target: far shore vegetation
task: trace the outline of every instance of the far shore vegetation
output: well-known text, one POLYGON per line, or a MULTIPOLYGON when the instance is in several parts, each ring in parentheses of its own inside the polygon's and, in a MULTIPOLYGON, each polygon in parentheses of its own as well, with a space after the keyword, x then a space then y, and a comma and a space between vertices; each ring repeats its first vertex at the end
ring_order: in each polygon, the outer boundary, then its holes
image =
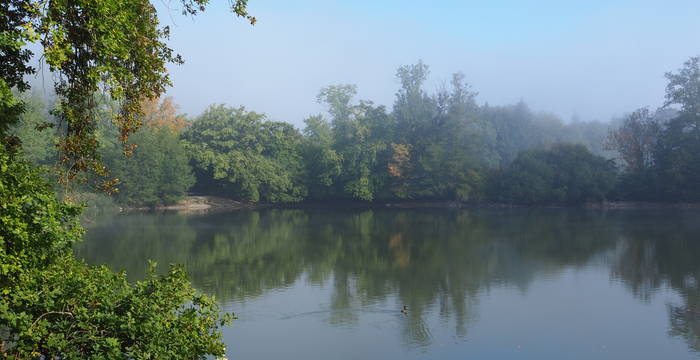
MULTIPOLYGON (((532 111, 524 101, 510 105, 477 105, 477 94, 458 72, 449 85, 432 94, 423 90, 430 69, 423 62, 398 68, 396 75, 401 84, 391 110, 367 100, 356 100, 356 85, 335 85, 322 88, 315 100, 325 105, 328 112, 307 117, 301 130, 286 122, 270 121, 265 115, 241 106, 212 105, 201 115, 191 118, 179 113, 173 98, 153 99, 141 103, 141 128, 129 137, 129 157, 124 156, 124 145, 118 141, 120 128, 110 120, 116 104, 107 97, 96 95, 98 155, 114 182, 112 197, 93 189, 103 178, 92 174, 81 184, 56 188, 70 198, 85 200, 95 208, 114 206, 133 208, 161 207, 177 203, 189 193, 222 197, 252 203, 286 203, 348 201, 373 202, 423 202, 444 201, 522 205, 576 205, 601 201, 676 203, 700 203, 700 100, 688 95, 700 86, 698 57, 691 58, 676 72, 667 73, 666 106, 655 110, 643 108, 607 122, 572 120, 566 121, 545 112, 532 111)), ((17 94, 26 104, 23 120, 9 130, 20 138, 27 158, 50 169, 59 157, 58 135, 50 130, 34 131, 41 123, 59 124, 51 114, 52 101, 30 93, 17 94)))

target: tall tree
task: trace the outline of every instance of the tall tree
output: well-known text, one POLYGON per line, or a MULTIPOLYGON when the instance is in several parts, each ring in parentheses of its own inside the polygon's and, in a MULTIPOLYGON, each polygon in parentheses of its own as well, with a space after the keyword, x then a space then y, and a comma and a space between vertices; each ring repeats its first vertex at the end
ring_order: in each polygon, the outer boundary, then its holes
POLYGON ((376 172, 381 167, 379 158, 387 146, 385 138, 387 125, 389 121, 384 107, 365 101, 352 105, 352 100, 356 93, 356 85, 337 85, 323 88, 319 93, 317 100, 327 105, 332 118, 330 125, 333 132, 333 150, 340 156, 342 172, 337 176, 336 187, 336 194, 340 197, 346 197, 364 200, 373 200, 377 192, 381 187, 383 171, 376 172))
POLYGON ((428 75, 428 67, 420 62, 414 65, 400 67, 397 73, 402 86, 398 93, 394 106, 394 134, 390 167, 392 187, 395 191, 394 195, 403 198, 445 199, 466 200, 476 198, 481 181, 480 168, 493 161, 494 155, 491 144, 493 143, 491 126, 479 116, 479 111, 475 101, 476 94, 465 81, 462 73, 453 74, 450 89, 446 86, 432 96, 421 89, 428 75))
POLYGON ((659 169, 664 179, 664 191, 669 198, 687 201, 700 201, 700 147, 700 57, 692 57, 675 73, 667 73, 666 105, 679 105, 680 109, 679 115, 669 121, 660 142, 659 157, 659 169))
POLYGON ((396 75, 402 85, 397 93, 393 111, 396 121, 397 132, 396 133, 397 141, 401 143, 414 144, 418 143, 421 137, 425 135, 423 131, 430 125, 436 114, 436 105, 433 99, 424 91, 423 86, 429 74, 429 67, 419 60, 418 64, 402 66, 398 69, 396 75))
POLYGON ((649 112, 648 108, 641 108, 624 118, 623 122, 618 129, 611 130, 606 141, 606 146, 611 149, 617 151, 624 162, 626 171, 632 173, 638 173, 652 168, 655 163, 655 153, 657 149, 657 144, 662 128, 657 117, 649 112))
MULTIPOLYGON (((91 169, 102 175, 107 174, 99 159, 96 134, 98 105, 93 94, 102 91, 119 104, 111 119, 119 126, 119 135, 128 155, 130 149, 126 145, 129 135, 140 127, 141 104, 143 100, 158 97, 170 83, 165 64, 184 62, 165 42, 169 37, 169 28, 160 26, 155 7, 147 0, 105 0, 35 1, 11 0, 0 3, 0 92, 0 96, 10 99, 9 89, 13 87, 23 90, 30 88, 23 75, 34 74, 37 70, 28 64, 34 53, 25 46, 29 43, 39 43, 43 49, 42 56, 54 76, 54 89, 59 101, 53 114, 64 124, 58 145, 64 155, 60 159, 67 169, 64 181, 75 178, 79 172, 91 169)), ((4 137, 7 128, 18 120, 22 102, 16 100, 0 102, 5 105, 0 118, 0 132, 4 137)), ((205 9, 209 0, 182 0, 185 14, 194 14, 205 9)), ((255 23, 256 19, 247 13, 247 0, 230 0, 232 12, 255 23)))
POLYGON ((304 157, 307 176, 306 182, 308 186, 310 198, 315 199, 331 198, 336 195, 333 186, 342 172, 342 167, 343 157, 333 148, 334 142, 334 135, 331 126, 328 121, 324 119, 322 115, 315 115, 304 120, 305 126, 303 133, 305 138, 302 152, 304 157))
POLYGON ((677 73, 669 72, 664 75, 668 81, 665 98, 666 100, 665 105, 680 105, 682 113, 688 114, 694 117, 700 117, 700 57, 696 56, 691 58, 684 63, 677 73))

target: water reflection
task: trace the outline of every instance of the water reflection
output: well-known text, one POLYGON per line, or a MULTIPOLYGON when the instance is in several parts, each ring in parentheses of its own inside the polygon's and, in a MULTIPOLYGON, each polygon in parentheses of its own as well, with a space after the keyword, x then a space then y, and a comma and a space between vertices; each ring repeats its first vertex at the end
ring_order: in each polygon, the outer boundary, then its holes
POLYGON ((470 323, 478 318, 480 295, 504 286, 526 294, 535 279, 555 278, 570 269, 607 269, 611 280, 621 282, 634 298, 648 302, 658 290, 670 288, 679 294, 680 303, 668 303, 669 334, 684 338, 692 350, 700 350, 700 277, 700 213, 687 211, 627 211, 611 212, 555 209, 481 210, 279 210, 274 209, 202 215, 154 214, 133 214, 120 216, 90 228, 87 240, 76 248, 77 253, 92 263, 108 264, 115 269, 125 269, 134 280, 145 274, 146 259, 185 265, 195 285, 226 303, 245 302, 277 289, 289 288, 303 279, 312 285, 331 289, 324 320, 332 326, 357 326, 364 311, 382 311, 404 303, 410 310, 399 326, 404 343, 425 348, 433 342, 429 316, 436 313, 440 328, 450 327, 454 338, 467 337, 470 323))
POLYGON ((639 214, 632 219, 628 216, 622 224, 624 230, 621 234, 621 253, 612 265, 612 275, 622 280, 631 292, 640 299, 649 300, 656 292, 665 287, 670 287, 680 295, 681 302, 677 304, 668 304, 670 323, 670 334, 674 336, 682 336, 694 351, 700 351, 700 293, 698 287, 700 272, 700 218, 697 213, 677 211, 671 214, 656 211, 639 214))

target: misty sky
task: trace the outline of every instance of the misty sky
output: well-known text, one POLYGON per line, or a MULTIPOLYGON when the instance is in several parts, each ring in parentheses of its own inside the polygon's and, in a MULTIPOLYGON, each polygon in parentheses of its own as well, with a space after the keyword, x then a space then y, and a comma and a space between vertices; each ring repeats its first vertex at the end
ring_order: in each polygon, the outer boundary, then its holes
POLYGON ((454 72, 461 71, 479 94, 478 103, 507 104, 523 99, 534 109, 548 111, 568 120, 575 114, 582 120, 606 120, 645 105, 656 107, 663 101, 665 83, 664 72, 678 69, 688 57, 700 54, 700 0, 560 1, 471 1, 349 0, 343 1, 277 0, 250 0, 250 12, 259 19, 255 27, 227 12, 226 1, 215 0, 206 13, 193 18, 180 15, 179 1, 171 0, 171 11, 160 5, 161 22, 171 26, 171 46, 186 59, 186 65, 170 66, 174 86, 168 92, 187 114, 197 116, 210 104, 244 105, 249 109, 268 114, 271 119, 301 125, 304 117, 325 110, 314 100, 320 88, 330 84, 353 83, 358 85, 360 98, 391 106, 399 84, 395 77, 396 68, 422 59, 432 70, 425 89, 433 91, 454 72))

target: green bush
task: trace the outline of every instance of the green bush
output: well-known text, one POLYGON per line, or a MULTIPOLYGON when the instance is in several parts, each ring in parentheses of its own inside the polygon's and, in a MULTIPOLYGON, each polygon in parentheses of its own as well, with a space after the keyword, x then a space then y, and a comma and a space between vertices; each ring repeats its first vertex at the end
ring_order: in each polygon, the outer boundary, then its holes
POLYGON ((91 267, 75 259, 70 245, 79 240, 83 230, 78 222, 79 206, 57 200, 51 188, 42 178, 38 170, 15 154, 0 149, 0 340, 5 351, 0 354, 6 358, 117 359, 203 359, 207 354, 223 356, 224 348, 218 328, 231 319, 228 315, 220 319, 218 306, 213 298, 195 293, 181 267, 172 267, 166 276, 157 276, 152 265, 146 280, 132 284, 128 283, 124 273, 113 273, 106 267, 91 267))

